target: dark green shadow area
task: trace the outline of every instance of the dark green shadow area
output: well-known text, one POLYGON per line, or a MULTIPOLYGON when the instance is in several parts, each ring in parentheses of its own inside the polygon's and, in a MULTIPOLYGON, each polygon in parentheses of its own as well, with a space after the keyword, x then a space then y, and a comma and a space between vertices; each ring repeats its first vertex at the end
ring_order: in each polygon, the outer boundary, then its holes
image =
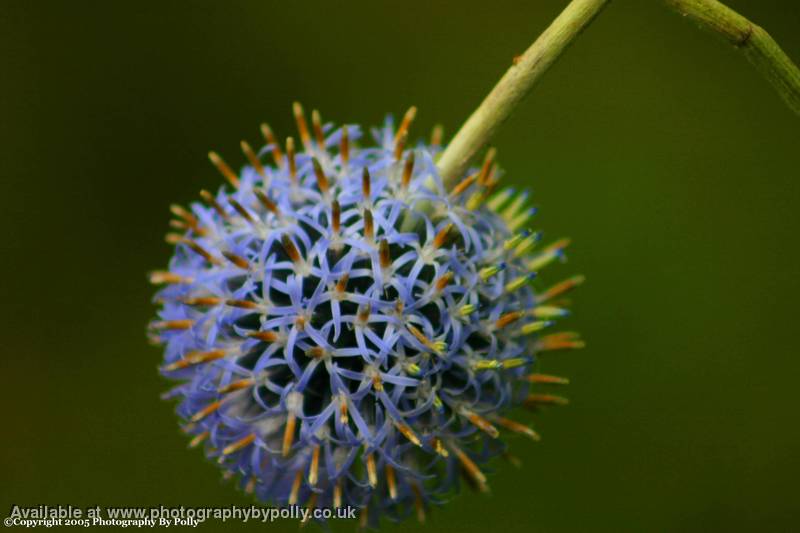
MULTIPOLYGON (((186 447, 170 405, 158 399, 167 386, 156 373, 161 354, 145 342, 145 326, 154 311, 145 272, 165 266, 170 250, 163 240, 170 202, 186 203, 220 180, 205 155, 212 148, 239 165, 238 140, 258 141, 258 124, 266 119, 282 137, 293 132, 290 104, 296 98, 333 121, 371 125, 414 104, 420 108, 412 133, 423 137, 439 121, 451 135, 511 62, 554 17, 566 1, 429 3, 425 2, 270 3, 262 2, 9 2, 0 4, 0 188, 1 402, 3 409, 0 511, 17 504, 244 506, 252 501, 220 481, 217 468, 186 447)), ((788 531, 796 528, 800 446, 795 393, 800 364, 796 339, 800 216, 800 122, 735 50, 650 1, 616 0, 569 50, 495 140, 508 182, 532 188, 547 237, 572 237, 570 261, 554 270, 553 276, 583 272, 589 281, 574 294, 575 316, 568 323, 588 340, 587 350, 546 357, 542 370, 571 377, 570 406, 547 411, 537 423, 543 442, 511 441, 523 468, 497 462, 489 496, 468 493, 430 514, 428 524, 385 525, 385 531, 524 532, 611 531, 788 531)), ((800 11, 792 0, 730 1, 730 5, 769 30, 790 56, 800 60, 800 11)), ((231 523, 230 528, 296 532, 296 523, 280 522, 267 525, 231 523)), ((336 524, 333 531, 352 531, 353 524, 336 524)))

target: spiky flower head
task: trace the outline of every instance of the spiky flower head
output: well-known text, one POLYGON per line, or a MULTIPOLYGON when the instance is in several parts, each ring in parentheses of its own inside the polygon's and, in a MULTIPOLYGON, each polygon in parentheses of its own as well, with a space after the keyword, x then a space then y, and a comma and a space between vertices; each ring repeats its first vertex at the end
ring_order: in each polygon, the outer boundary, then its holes
POLYGON ((422 519, 426 506, 457 489, 460 476, 482 491, 488 487, 483 464, 504 450, 500 429, 538 438, 531 427, 504 417, 509 408, 562 402, 562 397, 530 391, 538 383, 561 383, 561 378, 531 373, 536 356, 543 351, 581 346, 574 333, 543 334, 565 311, 556 298, 581 281, 575 277, 538 292, 537 272, 562 256, 565 241, 539 246, 539 234, 528 230, 534 211, 526 206, 526 195, 497 187, 499 176, 491 149, 482 164, 450 190, 445 190, 436 168, 440 133, 427 145, 406 146, 407 132, 415 111, 412 107, 395 130, 391 119, 372 133, 375 143, 358 146, 360 128, 323 126, 316 111, 309 131, 301 106, 294 104, 301 144, 288 138, 283 149, 265 124, 266 145, 256 154, 245 141, 241 146, 250 163, 237 174, 213 151, 209 156, 229 183, 214 194, 202 191, 203 203, 172 207, 175 251, 167 271, 153 272, 151 280, 165 285, 155 299, 163 306, 150 328, 151 338, 165 345, 163 375, 182 382, 168 394, 179 399, 178 412, 193 445, 204 444, 206 454, 264 503, 326 507, 353 505, 373 522, 381 513, 399 519, 414 511, 422 519), (262 162, 271 153, 274 164, 262 162))

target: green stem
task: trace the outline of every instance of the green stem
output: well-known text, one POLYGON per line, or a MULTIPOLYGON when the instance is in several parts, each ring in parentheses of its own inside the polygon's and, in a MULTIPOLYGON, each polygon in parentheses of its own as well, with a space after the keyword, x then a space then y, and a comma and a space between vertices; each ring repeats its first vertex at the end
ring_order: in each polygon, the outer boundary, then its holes
POLYGON ((716 0, 665 0, 666 4, 678 13, 691 19, 701 27, 720 35, 743 52, 745 56, 773 86, 784 101, 796 114, 800 115, 800 70, 766 31, 749 20, 716 0))
MULTIPOLYGON (((518 57, 497 84, 459 130, 440 157, 437 163, 445 188, 450 189, 463 174, 475 154, 486 145, 497 130, 566 48, 594 18, 610 0, 573 0, 526 51, 518 57)), ((765 30, 716 0, 664 0, 669 7, 694 21, 704 28, 719 34, 742 51, 748 59, 772 85, 788 106, 800 116, 800 70, 765 30)))
POLYGON ((514 63, 455 135, 437 162, 438 167, 446 189, 450 189, 458 178, 462 176, 474 155, 485 145, 520 102, 531 90, 536 83, 568 46, 606 5, 610 0, 573 0, 527 50, 522 55, 515 59, 514 63))

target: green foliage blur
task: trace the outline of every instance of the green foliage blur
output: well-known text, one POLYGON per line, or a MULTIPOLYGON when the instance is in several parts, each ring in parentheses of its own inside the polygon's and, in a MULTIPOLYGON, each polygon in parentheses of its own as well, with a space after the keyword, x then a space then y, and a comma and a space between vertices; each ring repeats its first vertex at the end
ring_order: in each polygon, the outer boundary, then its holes
MULTIPOLYGON (((0 515, 18 505, 249 505, 251 500, 220 480, 218 468, 187 448, 169 404, 158 399, 168 385, 156 373, 161 354, 145 341, 145 325, 154 313, 146 272, 165 266, 171 250, 164 240, 171 202, 187 203, 222 180, 205 158, 215 148, 231 163, 242 164, 239 139, 259 143, 258 124, 266 119, 281 137, 294 133, 290 105, 296 98, 331 121, 371 125, 414 104, 420 108, 411 136, 425 136, 440 121, 451 136, 513 60, 564 7, 566 0, 426 2, 73 2, 5 0, 0 6, 0 273, 2 449, 0 456, 0 515)), ((797 528, 800 451, 796 393, 800 364, 797 346, 800 177, 800 122, 736 50, 653 1, 616 0, 572 46, 495 139, 507 183, 531 188, 548 238, 571 236, 570 261, 547 272, 552 281, 583 272, 589 281, 573 295, 575 314, 567 323, 586 337, 587 350, 546 356, 541 370, 571 377, 570 404, 534 418, 542 443, 511 438, 512 451, 525 465, 496 462, 489 496, 467 492, 429 515, 428 523, 385 524, 384 531, 531 532, 614 531, 787 531, 797 528)), ((800 60, 800 10, 794 0, 731 0, 729 4, 766 28, 795 60, 800 60)), ((229 524, 228 529, 296 531, 296 522, 229 524)), ((341 523, 333 531, 351 531, 355 524, 341 523)))

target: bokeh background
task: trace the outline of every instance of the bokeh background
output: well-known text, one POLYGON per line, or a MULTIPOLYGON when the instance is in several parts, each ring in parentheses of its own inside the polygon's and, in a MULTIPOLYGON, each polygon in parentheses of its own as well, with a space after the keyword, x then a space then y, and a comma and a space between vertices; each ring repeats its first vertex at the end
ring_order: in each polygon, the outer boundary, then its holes
MULTIPOLYGON (((563 0, 427 2, 71 2, 5 0, 0 6, 0 281, 2 448, 0 455, 0 511, 15 504, 132 505, 250 505, 251 500, 220 481, 217 468, 186 447, 169 404, 158 400, 167 385, 157 374, 160 353, 145 342, 145 326, 154 312, 145 272, 165 265, 171 249, 163 242, 170 202, 187 203, 221 180, 205 157, 210 148, 239 165, 238 140, 258 141, 258 122, 268 120, 281 137, 294 132, 289 105, 296 99, 321 110, 325 119, 370 125, 415 103, 420 111, 412 133, 423 138, 438 121, 452 134, 509 65, 567 3, 563 0)), ((800 123, 736 50, 668 11, 657 1, 615 0, 552 70, 495 139, 509 183, 532 188, 546 235, 573 237, 570 261, 552 272, 553 278, 581 271, 589 280, 574 296, 576 313, 569 323, 589 340, 587 350, 548 356, 544 369, 571 377, 571 406, 549 411, 536 421, 543 442, 512 441, 524 468, 498 462, 490 496, 467 493, 430 515, 425 526, 384 524, 385 531, 676 531, 788 531, 799 527, 800 440, 797 393, 800 359, 797 345, 800 176, 800 123)), ((797 61, 800 57, 800 10, 794 0, 732 0, 728 3, 765 27, 797 61)), ((297 530, 295 522, 227 525, 230 529, 297 530)), ((333 531, 350 531, 355 525, 344 522, 333 531)))

